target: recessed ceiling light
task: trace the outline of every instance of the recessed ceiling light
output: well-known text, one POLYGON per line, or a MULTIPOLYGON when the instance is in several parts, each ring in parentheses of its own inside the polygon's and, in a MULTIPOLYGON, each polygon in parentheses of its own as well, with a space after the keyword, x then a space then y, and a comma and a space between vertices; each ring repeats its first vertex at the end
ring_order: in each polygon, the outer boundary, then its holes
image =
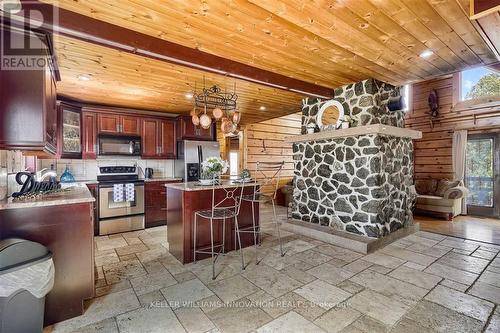
POLYGON ((426 50, 422 52, 422 54, 421 52, 419 56, 422 58, 427 58, 431 56, 431 54, 432 56, 434 52, 431 50, 426 50))
POLYGON ((192 99, 193 98, 193 94, 191 93, 186 93, 185 96, 187 99, 192 99))
POLYGON ((262 111, 265 111, 266 109, 266 107, 264 106, 260 106, 260 108, 258 108, 262 111))
POLYGON ((88 75, 84 74, 80 74, 77 76, 78 80, 83 81, 90 81, 91 79, 92 78, 88 75))
POLYGON ((12 14, 16 14, 20 12, 22 8, 22 4, 21 4, 20 0, 0 0, 0 10, 7 13, 12 14))

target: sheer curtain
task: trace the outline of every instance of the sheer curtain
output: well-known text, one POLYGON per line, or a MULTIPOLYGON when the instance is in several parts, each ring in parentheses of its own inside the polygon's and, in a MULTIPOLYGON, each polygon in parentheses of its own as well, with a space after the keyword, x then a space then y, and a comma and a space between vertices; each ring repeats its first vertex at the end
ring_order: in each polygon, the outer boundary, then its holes
MULTIPOLYGON (((465 158, 466 154, 467 134, 467 130, 461 130, 453 132, 452 155, 452 161, 454 177, 454 180, 459 180, 464 182, 465 172, 465 158)), ((463 215, 467 214, 466 196, 462 201, 462 213, 463 215)))

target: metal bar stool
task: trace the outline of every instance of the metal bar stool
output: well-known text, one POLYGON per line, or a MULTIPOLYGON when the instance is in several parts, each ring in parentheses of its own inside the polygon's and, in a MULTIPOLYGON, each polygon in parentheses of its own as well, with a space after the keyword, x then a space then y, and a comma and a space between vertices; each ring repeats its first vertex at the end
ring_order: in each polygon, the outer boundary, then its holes
MULTIPOLYGON (((219 185, 224 185, 221 179, 230 179, 229 177, 219 176, 215 176, 213 180, 212 193, 211 209, 196 211, 195 215, 193 233, 194 246, 193 247, 193 258, 195 263, 197 254, 211 254, 212 258, 212 278, 214 281, 216 277, 215 270, 215 263, 219 255, 224 254, 225 250, 225 236, 226 220, 234 217, 236 229, 239 226, 237 220, 239 213, 243 196, 244 182, 240 181, 235 187, 226 188, 219 185), (210 224, 210 234, 211 244, 210 246, 198 249, 196 248, 197 242, 197 238, 198 218, 208 220, 210 224), (222 220, 222 226, 223 230, 222 235, 222 244, 214 246, 214 220, 222 220), (215 199, 217 189, 225 190, 224 198, 216 202, 215 199), (219 248, 217 252, 214 249, 219 248)), ((240 249, 241 251, 241 240, 238 233, 238 240, 240 249)), ((242 265, 243 263, 243 256, 242 258, 242 265)))
MULTIPOLYGON (((237 226, 234 231, 239 235, 237 237, 240 241, 240 233, 253 233, 255 250, 256 264, 259 265, 258 254, 258 246, 261 240, 260 234, 265 233, 262 229, 262 226, 267 224, 260 221, 259 225, 256 225, 255 218, 255 205, 262 203, 271 203, 273 208, 274 222, 274 226, 278 237, 281 256, 284 256, 279 225, 276 214, 275 202, 281 176, 281 172, 284 165, 284 161, 282 162, 257 162, 255 178, 259 177, 259 182, 254 187, 254 193, 252 194, 243 195, 242 200, 251 203, 252 207, 252 226, 240 228, 237 226), (256 189, 258 185, 260 189, 256 189)), ((240 246, 243 268, 244 270, 244 262, 243 253, 240 246)))

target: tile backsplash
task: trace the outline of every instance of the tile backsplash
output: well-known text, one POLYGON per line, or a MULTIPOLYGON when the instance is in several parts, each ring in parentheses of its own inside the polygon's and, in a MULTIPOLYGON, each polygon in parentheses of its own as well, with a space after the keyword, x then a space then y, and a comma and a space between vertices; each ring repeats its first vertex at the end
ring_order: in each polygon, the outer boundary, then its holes
POLYGON ((7 196, 16 191, 18 191, 19 187, 20 187, 15 180, 15 175, 19 172, 25 170, 24 158, 21 151, 12 151, 0 150, 0 200, 4 200, 7 196))
POLYGON ((132 166, 137 165, 139 168, 139 175, 142 179, 144 176, 144 169, 148 167, 154 169, 154 178, 173 177, 174 175, 174 160, 153 160, 131 159, 108 159, 88 160, 66 159, 39 159, 37 162, 37 169, 40 170, 45 168, 50 169, 53 164, 59 178, 67 166, 77 181, 97 180, 97 175, 98 167, 103 166, 132 166))
MULTIPOLYGON (((174 177, 174 160, 151 160, 131 159, 117 158, 115 159, 81 160, 73 159, 38 159, 36 167, 37 171, 44 169, 50 169, 53 164, 59 179, 67 166, 77 181, 92 181, 97 179, 97 168, 100 166, 132 166, 137 165, 139 168, 139 177, 144 178, 144 169, 148 167, 154 169, 154 178, 174 177)), ((0 150, 0 200, 4 200, 14 192, 18 191, 20 187, 15 180, 15 174, 26 169, 25 160, 21 151, 12 151, 0 150)))

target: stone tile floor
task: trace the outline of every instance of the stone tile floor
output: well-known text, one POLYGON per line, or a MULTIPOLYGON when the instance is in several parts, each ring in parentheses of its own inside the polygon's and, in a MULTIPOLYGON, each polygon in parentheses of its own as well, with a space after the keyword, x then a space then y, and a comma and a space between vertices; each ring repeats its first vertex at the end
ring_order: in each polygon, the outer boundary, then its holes
MULTIPOLYGON (((454 238, 421 231, 400 240, 372 254, 364 255, 301 236, 283 232, 286 254, 283 258, 279 256, 276 238, 271 235, 265 238, 259 250, 261 263, 256 266, 254 250, 250 248, 244 251, 248 265, 243 272, 237 251, 222 258, 216 267, 219 274, 215 281, 211 281, 211 261, 205 260, 186 265, 180 264, 168 251, 166 240, 167 227, 161 227, 145 230, 95 238, 96 297, 85 304, 85 315, 45 328, 46 332, 309 332, 500 332, 500 246, 454 238)), ((262 212, 262 220, 268 219, 270 211, 266 207, 262 212)))

